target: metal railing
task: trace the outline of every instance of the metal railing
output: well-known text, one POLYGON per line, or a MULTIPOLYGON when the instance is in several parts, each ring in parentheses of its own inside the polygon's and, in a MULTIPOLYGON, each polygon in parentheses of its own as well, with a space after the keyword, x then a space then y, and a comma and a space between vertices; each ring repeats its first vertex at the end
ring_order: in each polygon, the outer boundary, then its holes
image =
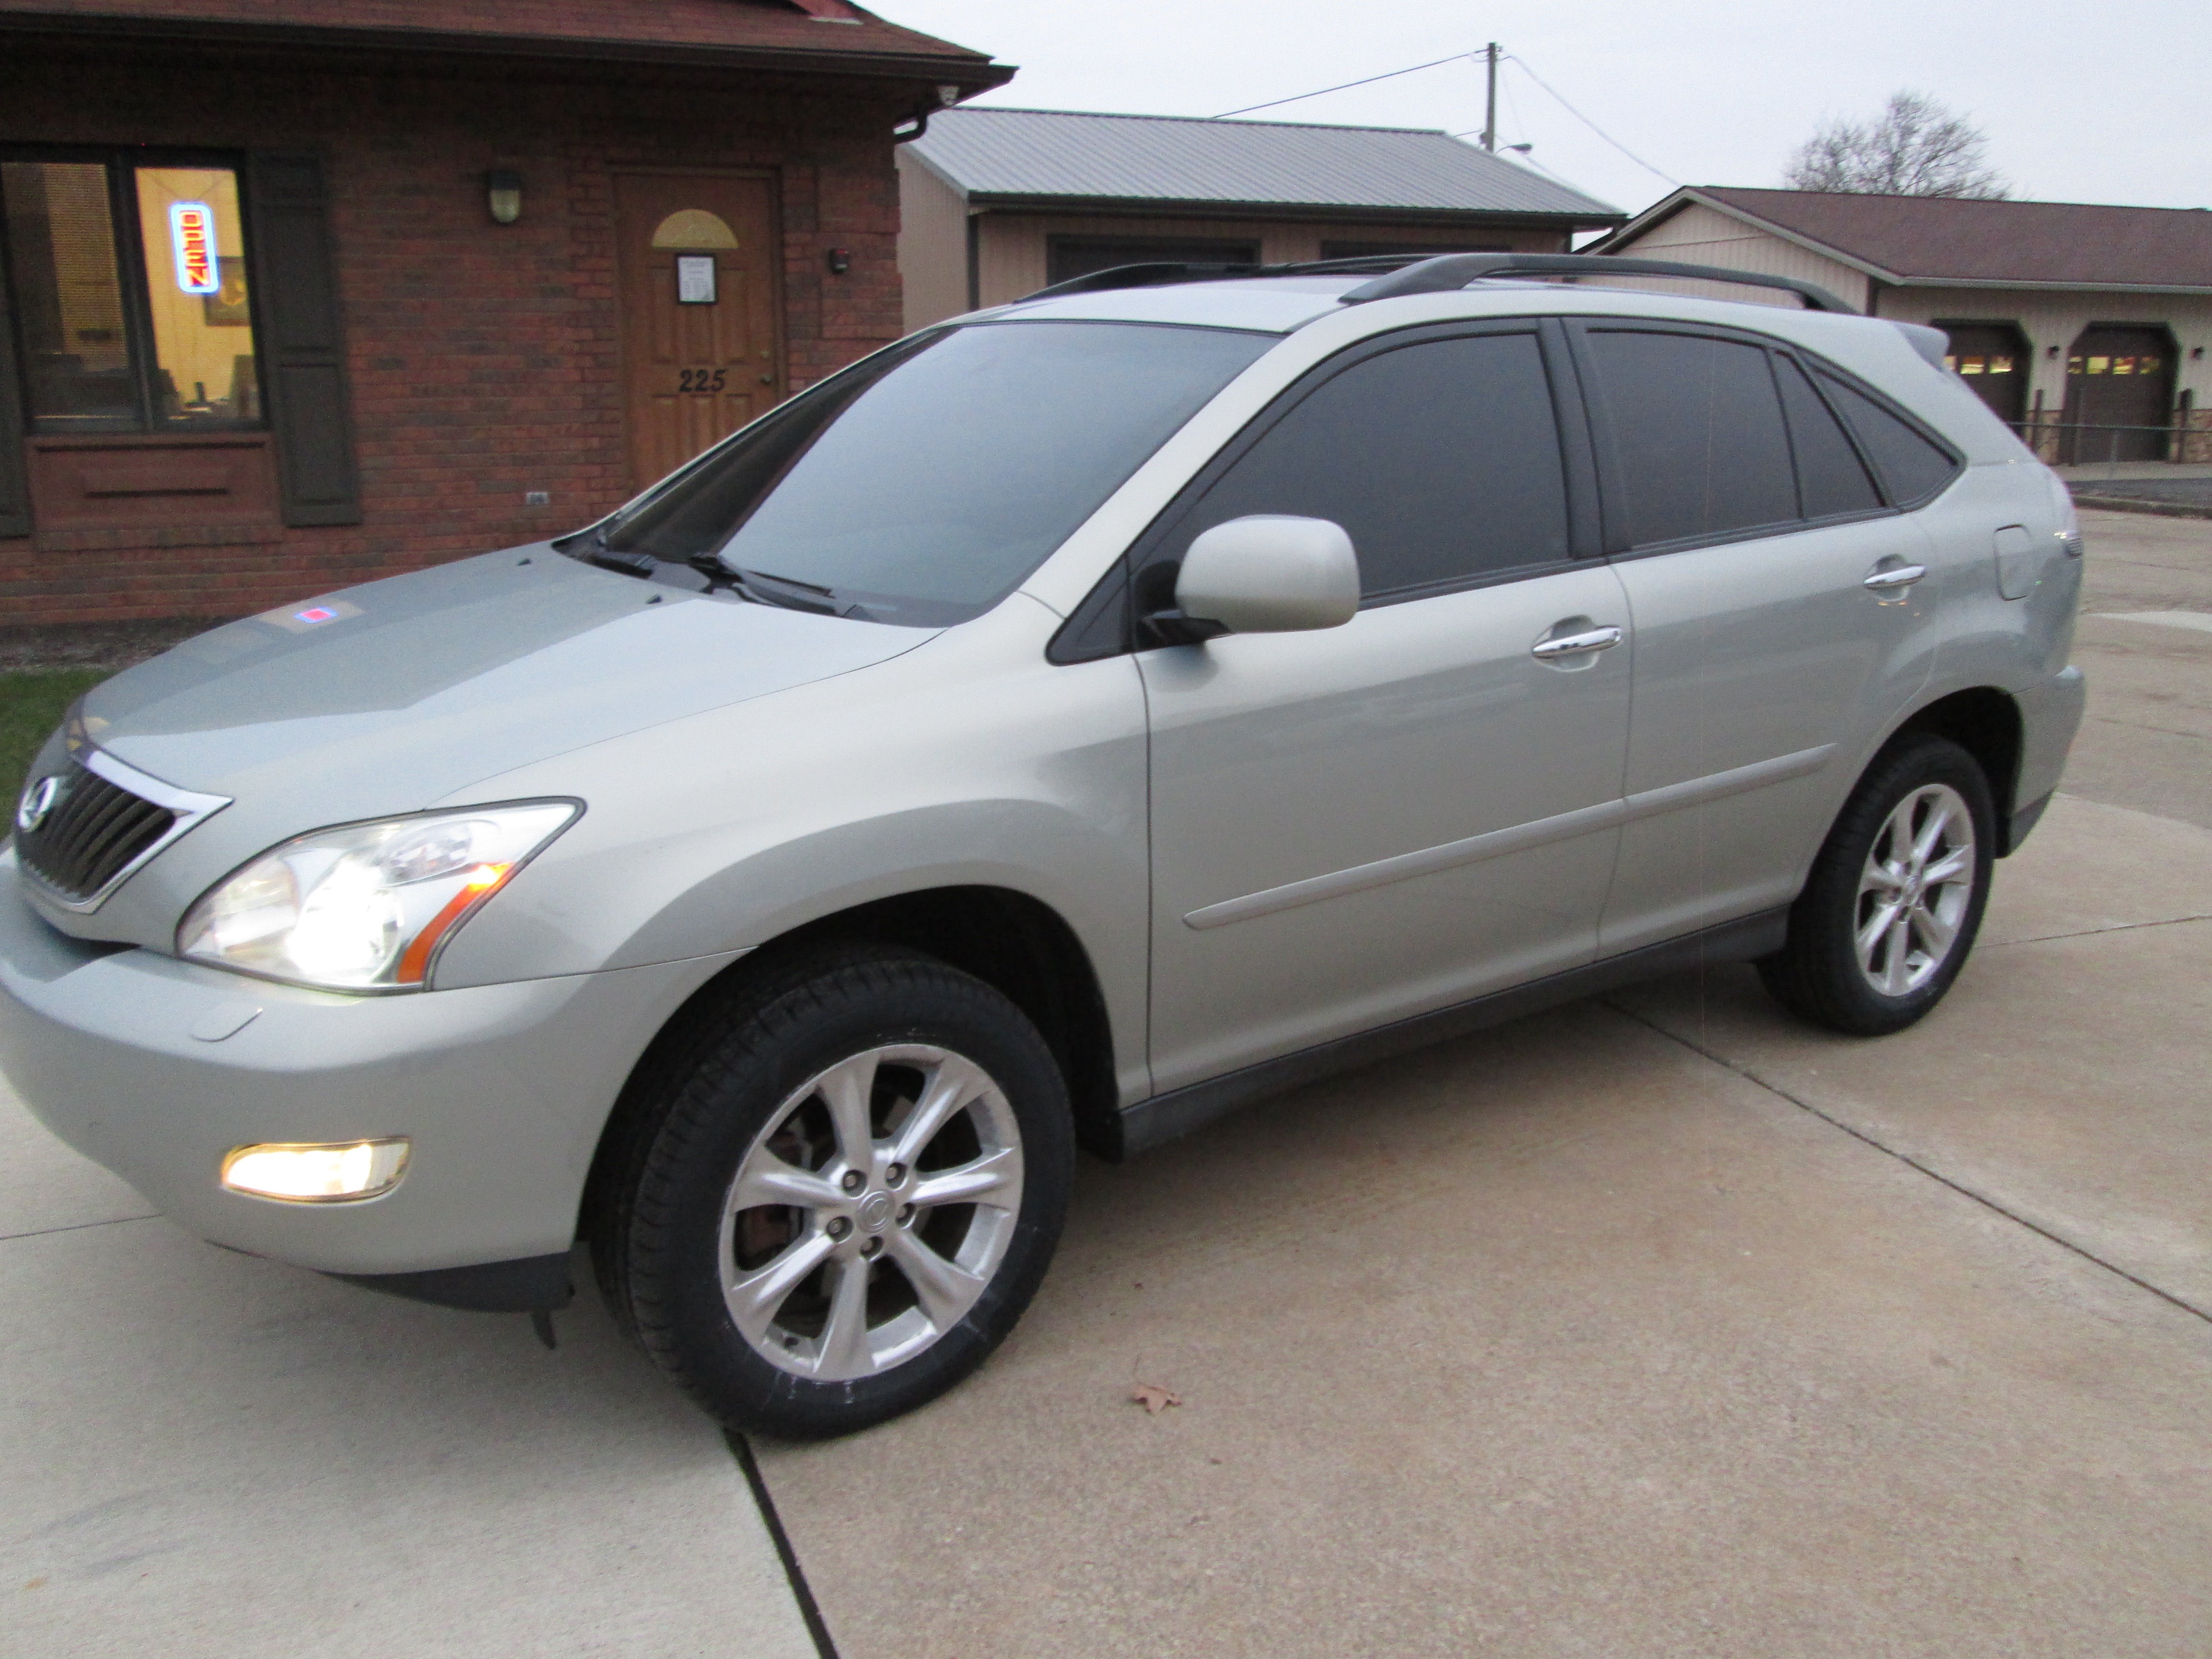
POLYGON ((2212 462, 2212 428, 2179 418, 2156 425, 2110 423, 2032 417, 2007 423, 2037 455, 2060 465, 2118 465, 2146 461, 2212 462))

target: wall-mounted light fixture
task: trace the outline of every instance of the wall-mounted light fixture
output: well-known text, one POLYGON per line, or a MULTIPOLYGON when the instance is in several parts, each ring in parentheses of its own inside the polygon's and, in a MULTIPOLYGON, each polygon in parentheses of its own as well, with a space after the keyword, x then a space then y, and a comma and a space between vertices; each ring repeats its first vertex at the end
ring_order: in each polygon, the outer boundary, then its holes
POLYGON ((501 225, 511 225, 518 221, 521 215, 523 179, 520 173, 510 170, 493 170, 486 173, 484 178, 488 210, 492 222, 501 225))
POLYGON ((827 251, 826 258, 828 269, 832 274, 842 276, 849 270, 851 261, 850 251, 844 248, 832 248, 827 251))

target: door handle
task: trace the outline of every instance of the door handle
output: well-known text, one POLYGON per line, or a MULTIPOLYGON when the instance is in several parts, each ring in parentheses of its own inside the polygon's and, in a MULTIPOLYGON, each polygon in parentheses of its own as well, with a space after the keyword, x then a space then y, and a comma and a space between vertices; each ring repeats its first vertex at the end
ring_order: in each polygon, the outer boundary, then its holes
POLYGON ((1863 579, 1863 586, 1877 592, 1906 588, 1924 578, 1929 574, 1927 566, 1918 564, 1908 564, 1887 569, 1879 570, 1863 579))
POLYGON ((1531 654, 1541 661, 1607 650, 1620 643, 1625 636, 1621 627, 1607 625, 1564 636, 1541 639, 1531 647, 1531 654))

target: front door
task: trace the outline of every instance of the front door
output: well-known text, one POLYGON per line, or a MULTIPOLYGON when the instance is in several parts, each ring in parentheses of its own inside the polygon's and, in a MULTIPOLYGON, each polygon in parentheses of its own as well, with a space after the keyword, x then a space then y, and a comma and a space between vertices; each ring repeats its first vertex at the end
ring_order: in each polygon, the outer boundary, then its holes
POLYGON ((1602 562, 1571 557, 1565 477, 1551 387, 1564 362, 1526 322, 1386 347, 1291 394, 1164 521, 1138 581, 1140 599, 1204 529, 1254 514, 1328 518, 1349 531, 1361 562, 1363 609, 1346 627, 1309 633, 1232 636, 1139 653, 1150 714, 1153 877, 1152 1047, 1155 1087, 1164 1090, 1590 961, 1615 848, 1613 818, 1627 734, 1629 665, 1621 589, 1602 562), (1565 654, 1534 648, 1564 636, 1596 635, 1617 647, 1565 654))
POLYGON ((2174 377, 2173 349, 2170 336, 2160 327, 2098 325, 2085 330, 2074 343, 2069 356, 2063 458, 2069 464, 2166 459, 2174 377))
POLYGON ((615 179, 620 297, 631 486, 641 489, 774 405, 782 394, 776 332, 778 256, 772 184, 767 179, 734 175, 634 173, 615 179))

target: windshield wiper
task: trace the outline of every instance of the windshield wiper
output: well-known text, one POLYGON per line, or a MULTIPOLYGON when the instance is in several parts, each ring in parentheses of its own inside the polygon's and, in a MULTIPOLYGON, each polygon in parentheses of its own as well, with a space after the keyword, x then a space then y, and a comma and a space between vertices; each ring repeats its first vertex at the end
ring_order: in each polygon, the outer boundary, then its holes
POLYGON ((831 589, 763 572, 737 568, 723 563, 715 555, 700 555, 692 561, 694 568, 731 585, 744 597, 757 603, 817 614, 836 616, 844 614, 831 589))
POLYGON ((618 573, 648 579, 660 562, 649 555, 640 552, 620 551, 611 549, 607 541, 607 526, 603 523, 556 541, 552 545, 562 553, 618 573))

